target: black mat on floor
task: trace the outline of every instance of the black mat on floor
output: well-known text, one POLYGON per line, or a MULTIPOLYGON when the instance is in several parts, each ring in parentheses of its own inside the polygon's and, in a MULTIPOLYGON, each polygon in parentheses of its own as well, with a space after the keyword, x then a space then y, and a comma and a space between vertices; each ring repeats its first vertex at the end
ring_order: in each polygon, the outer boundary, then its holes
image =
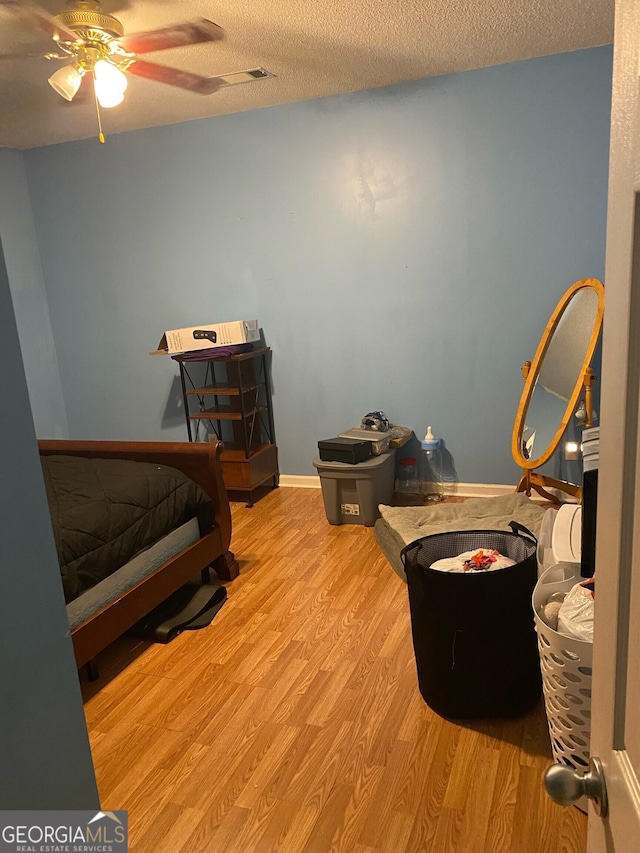
POLYGON ((196 585, 188 584, 179 589, 132 627, 130 633, 139 638, 160 643, 168 643, 183 631, 203 628, 209 625, 226 600, 228 592, 224 586, 211 584, 196 585))

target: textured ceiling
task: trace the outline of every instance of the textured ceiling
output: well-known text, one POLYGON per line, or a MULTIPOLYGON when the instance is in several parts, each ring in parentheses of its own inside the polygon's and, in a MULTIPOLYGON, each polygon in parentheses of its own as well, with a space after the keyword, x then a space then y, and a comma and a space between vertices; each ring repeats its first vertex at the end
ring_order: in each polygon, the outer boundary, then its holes
MULTIPOLYGON (((103 0, 102 10, 119 18, 128 34, 198 17, 211 19, 226 30, 225 41, 147 55, 150 60, 212 76, 263 66, 276 78, 225 88, 207 97, 139 78, 131 78, 124 104, 102 113, 106 134, 331 95, 610 43, 613 35, 613 0, 348 0, 103 0)), ((65 102, 47 83, 47 78, 60 64, 36 58, 0 61, 0 146, 24 148, 96 136, 94 101, 81 91, 73 103, 65 102)), ((0 12, 0 53, 50 51, 52 43, 46 35, 27 30, 0 12)), ((40 5, 53 15, 63 9, 65 0, 41 0, 40 5)))

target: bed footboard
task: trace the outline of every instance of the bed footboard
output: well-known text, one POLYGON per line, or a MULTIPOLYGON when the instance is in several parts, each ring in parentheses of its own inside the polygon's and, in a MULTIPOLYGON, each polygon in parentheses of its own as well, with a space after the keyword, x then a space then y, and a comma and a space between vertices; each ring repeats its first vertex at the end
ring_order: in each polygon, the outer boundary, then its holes
POLYGON ((94 614, 71 631, 78 668, 93 659, 98 653, 182 585, 209 566, 214 569, 220 579, 230 581, 239 574, 238 563, 230 549, 231 531, 231 515, 229 502, 220 467, 221 442, 201 443, 175 442, 118 442, 58 440, 39 440, 40 455, 59 455, 123 459, 161 464, 178 469, 199 485, 211 499, 214 510, 215 525, 211 531, 94 614))

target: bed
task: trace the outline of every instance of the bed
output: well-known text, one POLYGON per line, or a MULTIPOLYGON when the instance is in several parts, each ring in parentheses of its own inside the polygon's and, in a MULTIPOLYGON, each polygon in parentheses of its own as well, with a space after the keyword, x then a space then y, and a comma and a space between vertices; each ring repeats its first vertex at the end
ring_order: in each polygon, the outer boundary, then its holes
POLYGON ((136 522, 138 538, 134 546, 142 549, 123 563, 119 547, 109 552, 106 559, 114 559, 116 568, 93 575, 86 558, 81 570, 75 571, 76 561, 64 559, 63 583, 76 661, 78 668, 93 661, 96 655, 192 578, 201 573, 204 581, 212 568, 219 580, 230 581, 239 574, 238 563, 229 548, 231 537, 231 512, 220 466, 221 442, 200 443, 172 442, 121 442, 40 440, 39 447, 59 555, 65 552, 65 545, 61 544, 59 530, 68 527, 70 517, 74 515, 72 502, 90 509, 74 527, 85 540, 103 538, 88 527, 94 516, 107 517, 109 527, 116 525, 110 510, 105 510, 88 490, 85 481, 79 481, 79 470, 86 464, 92 473, 90 478, 103 483, 105 466, 111 472, 107 487, 111 492, 119 476, 129 477, 130 463, 143 463, 140 467, 149 478, 144 486, 133 485, 135 495, 127 512, 136 522), (153 469, 166 479, 171 476, 166 496, 159 501, 163 509, 177 503, 176 494, 185 492, 195 504, 195 509, 179 505, 174 530, 156 537, 154 524, 136 520, 137 495, 155 492, 153 469), (114 466, 116 459, 123 463, 122 471, 114 466))

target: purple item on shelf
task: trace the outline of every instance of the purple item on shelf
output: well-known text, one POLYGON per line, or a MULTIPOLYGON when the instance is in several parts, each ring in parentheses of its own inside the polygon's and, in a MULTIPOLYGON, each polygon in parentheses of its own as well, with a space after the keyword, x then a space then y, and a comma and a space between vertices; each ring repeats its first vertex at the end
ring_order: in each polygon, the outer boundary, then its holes
POLYGON ((252 351, 254 348, 254 343, 243 343, 241 344, 223 346, 206 349, 187 352, 171 356, 175 360, 183 361, 185 360, 190 361, 209 360, 217 357, 224 358, 252 351))

